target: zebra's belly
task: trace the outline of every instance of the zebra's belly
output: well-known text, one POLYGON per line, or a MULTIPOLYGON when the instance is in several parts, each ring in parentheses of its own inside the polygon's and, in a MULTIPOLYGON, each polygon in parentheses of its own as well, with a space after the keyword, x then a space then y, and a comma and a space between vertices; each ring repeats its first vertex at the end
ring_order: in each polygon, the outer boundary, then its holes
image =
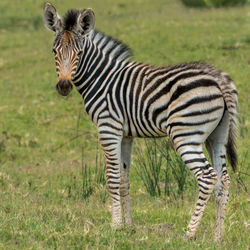
POLYGON ((132 137, 149 138, 156 138, 168 136, 166 131, 162 131, 155 127, 154 126, 154 130, 149 130, 149 128, 140 126, 139 124, 133 123, 134 124, 125 123, 123 129, 125 138, 126 137, 132 137))

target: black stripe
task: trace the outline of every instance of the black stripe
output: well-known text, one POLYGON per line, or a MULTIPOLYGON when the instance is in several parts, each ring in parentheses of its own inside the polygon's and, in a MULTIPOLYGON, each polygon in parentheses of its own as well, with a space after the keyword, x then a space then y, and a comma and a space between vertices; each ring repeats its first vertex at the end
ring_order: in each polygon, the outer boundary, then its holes
POLYGON ((129 108, 129 113, 130 111, 129 118, 130 116, 132 123, 133 121, 134 128, 136 132, 137 136, 138 135, 140 134, 136 125, 136 120, 134 116, 133 118, 133 104, 134 98, 133 100, 134 89, 136 85, 136 81, 141 69, 145 68, 144 67, 144 65, 138 65, 137 67, 133 69, 133 74, 130 75, 129 82, 130 83, 129 85, 131 88, 129 93, 129 101, 130 99, 129 108))
MULTIPOLYGON (((207 199, 207 197, 203 198, 205 197, 199 196, 198 195, 198 200, 206 201, 207 199)), ((201 208, 202 207, 205 206, 200 204, 201 208)), ((198 202, 197 206, 199 204, 198 202)))
POLYGON ((117 179, 115 178, 111 178, 114 176, 109 176, 109 180, 106 182, 109 184, 118 184, 119 186, 120 182, 119 180, 118 182, 110 180, 111 179, 117 179))
POLYGON ((111 170, 107 170, 106 173, 106 175, 111 174, 118 174, 119 176, 120 173, 121 172, 116 170, 115 172, 111 170))
MULTIPOLYGON (((152 97, 147 101, 147 107, 145 111, 145 115, 148 121, 149 119, 149 109, 152 104, 161 97, 166 94, 170 92, 171 88, 179 81, 183 79, 187 79, 187 78, 196 76, 201 74, 201 71, 195 72, 184 72, 183 74, 177 75, 174 79, 170 80, 164 88, 160 91, 159 91, 152 97)), ((151 88, 144 93, 142 98, 142 102, 144 103, 147 97, 152 93, 154 89, 151 90, 151 88), (149 90, 151 91, 149 93, 149 90)), ((157 86, 158 86, 163 82, 169 79, 169 75, 165 78, 161 79, 156 82, 158 82, 157 86)), ((153 119, 153 121, 155 121, 155 116, 153 119)), ((162 111, 156 111, 157 113, 162 111)), ((170 103, 166 104, 169 105, 169 104, 170 103)), ((152 115, 154 116, 154 114, 152 115)), ((157 117, 157 114, 156 115, 157 117)))
POLYGON ((220 90, 217 83, 215 81, 208 79, 200 79, 193 81, 186 85, 182 85, 178 86, 172 95, 170 99, 170 103, 171 103, 175 100, 179 98, 179 96, 191 90, 201 87, 209 87, 214 86, 218 88, 220 90))
POLYGON ((97 48, 98 46, 104 38, 105 38, 107 37, 103 36, 95 43, 96 45, 97 48))
MULTIPOLYGON (((148 74, 152 74, 150 78, 147 79, 146 86, 152 82, 153 80, 159 76, 162 76, 162 78, 157 80, 147 91, 147 96, 161 83, 165 81, 173 76, 178 74, 179 73, 183 72, 186 70, 190 70, 190 68, 182 67, 182 65, 176 65, 176 66, 168 68, 158 68, 154 69, 154 71, 151 70, 148 74)), ((186 64, 185 66, 187 66, 186 64)))
POLYGON ((170 112, 167 119, 169 119, 169 117, 170 117, 175 113, 184 109, 185 109, 190 106, 194 104, 205 103, 203 102, 207 102, 211 101, 210 102, 219 98, 222 98, 222 95, 220 94, 213 94, 215 95, 206 96, 196 97, 190 100, 176 108, 170 112))
MULTIPOLYGON (((107 88, 112 89, 112 87, 117 79, 118 74, 122 71, 120 70, 122 62, 119 62, 118 66, 116 63, 117 69, 117 70, 113 72, 114 73, 110 75, 109 78, 106 78, 108 74, 105 74, 110 72, 108 72, 109 69, 106 70, 106 73, 102 76, 104 76, 103 80, 102 77, 99 79, 98 83, 101 84, 104 82, 108 83, 102 87, 98 89, 99 93, 100 96, 107 88), (112 77, 114 79, 111 81, 112 77)), ((108 94, 107 92, 107 98, 109 94, 110 100, 109 98, 112 108, 118 117, 117 109, 115 105, 114 104, 113 100, 111 96, 112 95, 110 91, 108 94)), ((99 107, 102 103, 102 100, 100 100, 99 103, 95 103, 95 107, 93 110, 92 115, 92 119, 93 121, 93 117, 99 107)), ((104 95, 103 100, 106 98, 104 95)), ((112 114, 109 115, 112 116, 112 114)), ((96 84, 95 82, 94 84, 96 84)), ((112 70, 112 67, 111 68, 112 70)), ((85 99, 85 96, 84 97, 85 99)))
POLYGON ((104 69, 109 61, 109 59, 108 57, 104 57, 104 60, 100 57, 89 70, 89 72, 93 72, 95 69, 95 73, 92 76, 88 81, 90 81, 94 80, 102 74, 102 76, 99 81, 95 81, 95 82, 89 93, 85 96, 84 101, 86 103, 90 101, 90 99, 92 99, 91 103, 87 106, 93 107, 92 106, 96 99, 98 99, 103 93, 103 91, 101 91, 100 87, 103 83, 103 81, 107 76, 108 75, 110 70, 114 67, 114 64, 111 64, 108 69, 104 71, 104 69), (103 61, 101 62, 103 63, 99 64, 101 60, 103 61), (95 98, 92 97, 95 96, 95 98), (98 65, 98 69, 97 67, 98 65))
MULTIPOLYGON (((89 49, 92 51, 88 54, 88 56, 85 60, 85 65, 83 66, 87 67, 85 66, 90 66, 92 59, 92 58, 96 58, 98 54, 98 50, 93 46, 92 45, 89 49)), ((81 73, 80 77, 81 77, 79 81, 74 83, 76 84, 74 85, 78 86, 85 82, 89 77, 92 72, 91 72, 85 68, 82 70, 86 70, 85 74, 81 74, 83 73, 80 71, 76 73, 76 77, 78 78, 80 73, 81 73)), ((79 70, 81 69, 80 67, 79 70)))
POLYGON ((208 119, 198 122, 176 122, 170 123, 166 126, 168 127, 169 125, 170 127, 177 126, 194 126, 206 124, 210 122, 212 122, 218 119, 216 118, 212 118, 214 119, 208 119))
MULTIPOLYGON (((148 102, 150 106, 154 101, 158 99, 163 95, 169 92, 174 85, 179 81, 182 79, 185 79, 191 77, 196 76, 201 74, 201 71, 189 72, 183 72, 183 68, 179 71, 170 73, 171 74, 168 74, 162 78, 158 79, 153 86, 150 87, 143 95, 143 103, 151 93, 164 82, 171 78, 172 76, 177 75, 174 79, 170 80, 167 84, 160 92, 158 91, 155 96, 153 96, 148 102), (179 73, 183 73, 179 75, 178 75, 179 73)), ((187 70, 189 70, 188 68, 187 70)))
POLYGON ((207 187, 202 185, 199 181, 198 184, 198 186, 203 189, 205 190, 209 190, 211 189, 207 187))
MULTIPOLYGON (((127 120, 128 130, 128 136, 132 136, 132 130, 130 125, 131 123, 131 116, 129 116, 128 112, 130 103, 127 103, 127 99, 128 91, 129 87, 128 84, 123 84, 123 89, 120 90, 124 93, 125 93, 124 96, 123 100, 124 102, 124 107, 126 115, 128 122, 127 120)), ((133 69, 138 65, 133 65, 132 67, 127 70, 127 76, 128 82, 130 82, 129 80, 133 71, 133 69)))
POLYGON ((201 87, 209 87, 214 86, 218 88, 219 89, 218 85, 215 81, 207 79, 198 79, 200 80, 193 81, 189 84, 182 86, 178 86, 172 95, 169 101, 164 105, 156 109, 153 114, 153 121, 156 122, 156 120, 159 114, 160 114, 165 110, 167 110, 170 104, 176 100, 183 94, 194 89, 201 87))
MULTIPOLYGON (((120 201, 119 197, 118 199, 113 196, 111 196, 111 199, 116 201, 120 201)), ((112 187, 109 187, 109 192, 112 194, 115 194, 120 195, 116 193, 112 193, 112 191, 110 189, 112 189, 112 187)))
POLYGON ((205 192, 204 191, 200 189, 199 191, 203 194, 205 195, 209 195, 211 193, 205 192))
MULTIPOLYGON (((107 147, 113 145, 117 145, 117 142, 113 142, 109 143, 103 144, 101 142, 102 147, 107 147)), ((114 149, 111 149, 112 152, 114 149)), ((106 149, 105 150, 106 152, 106 149)))
POLYGON ((84 60, 85 62, 85 63, 90 61, 88 60, 92 57, 92 53, 94 52, 98 53, 93 49, 93 46, 88 46, 85 42, 85 45, 83 53, 84 56, 81 56, 79 61, 78 62, 77 68, 74 76, 73 79, 72 79, 76 87, 77 86, 78 86, 82 84, 81 77, 80 80, 77 82, 75 82, 76 78, 80 78, 79 77, 82 73, 81 71, 84 60), (86 56, 87 55, 87 58, 86 56))
POLYGON ((183 143, 179 145, 176 149, 176 151, 180 148, 184 146, 189 146, 190 145, 197 146, 202 145, 200 143, 196 142, 186 142, 188 143, 183 143))
MULTIPOLYGON (((209 123, 214 121, 218 119, 216 118, 212 118, 214 119, 208 119, 198 122, 173 122, 168 124, 166 128, 167 130, 169 126, 170 128, 170 129, 168 133, 171 134, 171 131, 173 127, 178 126, 197 126, 209 123)), ((162 123, 166 121, 166 118, 164 118, 160 121, 160 125, 161 127, 162 123)))
MULTIPOLYGON (((109 138, 100 138, 100 141, 110 141, 117 140, 117 137, 112 137, 114 138, 110 137, 107 137, 109 138)), ((114 153, 114 155, 115 155, 115 154, 114 153)))
POLYGON ((210 109, 202 110, 195 111, 188 113, 180 115, 183 117, 195 116, 199 116, 204 114, 208 114, 218 110, 219 109, 225 108, 222 106, 216 106, 218 107, 214 107, 210 109))
MULTIPOLYGON (((143 118, 139 112, 139 104, 141 107, 142 103, 143 102, 138 103, 140 94, 141 94, 142 90, 143 78, 145 77, 145 73, 148 69, 148 66, 145 66, 144 64, 143 68, 140 69, 140 71, 142 70, 139 81, 139 85, 137 86, 135 98, 134 107, 135 113, 134 117, 135 121, 139 128, 143 136, 147 136, 143 130, 146 130, 152 137, 153 135, 153 134, 149 132, 146 128, 146 124, 144 122, 143 118), (139 119, 142 125, 142 127, 138 121, 139 119)), ((136 81, 135 83, 134 82, 136 88, 136 81)), ((136 78, 135 80, 137 80, 136 78)))
MULTIPOLYGON (((199 178, 198 181, 208 185, 213 185, 213 182, 208 182, 210 181, 199 178)), ((211 177, 210 179, 212 179, 211 177)), ((207 178, 208 178, 208 177, 207 176, 207 178)))
POLYGON ((194 135, 203 135, 204 133, 205 132, 201 131, 197 130, 199 131, 195 131, 183 133, 178 134, 174 136, 173 136, 172 140, 174 141, 176 138, 180 137, 184 137, 194 135))
POLYGON ((194 167, 189 167, 189 168, 193 173, 193 171, 198 169, 201 170, 202 170, 202 167, 201 166, 198 166, 194 167))
MULTIPOLYGON (((106 163, 107 165, 112 166, 119 166, 119 163, 117 163, 107 160, 106 163)), ((114 178, 113 175, 112 178, 114 178)))
MULTIPOLYGON (((130 84, 125 84, 127 83, 123 84, 123 89, 119 90, 122 91, 124 94, 123 100, 124 104, 124 112, 126 113, 128 129, 128 136, 132 136, 132 129, 130 125, 131 124, 135 127, 133 119, 133 117, 131 117, 131 113, 129 114, 128 112, 130 108, 131 104, 130 101, 128 104, 127 101, 127 96, 130 94, 128 90, 129 90, 130 84)), ((126 81, 129 83, 131 83, 131 76, 134 70, 139 65, 137 64, 133 64, 131 67, 126 70, 127 72, 127 76, 125 80, 126 81)))
MULTIPOLYGON (((110 70, 113 68, 114 64, 111 64, 108 69, 106 69, 104 73, 97 82, 93 83, 96 85, 100 85, 98 89, 93 88, 93 91, 98 91, 97 95, 96 95, 88 105, 88 108, 86 105, 86 109, 87 111, 89 107, 90 109, 92 105, 95 105, 95 107, 93 110, 91 119, 93 120, 94 115, 99 107, 101 104, 102 106, 102 102, 106 97, 105 95, 101 100, 100 98, 103 93, 107 87, 108 89, 109 87, 110 81, 114 74, 115 74, 118 72, 120 72, 120 70, 118 70, 112 74, 110 75, 108 79, 107 78, 108 75, 110 70), (102 87, 100 87, 103 82, 104 82, 108 83, 101 88, 102 87), (99 101, 99 103, 96 102, 99 101), (100 99, 100 102, 99 100, 100 99)), ((110 102, 115 113, 118 115, 116 108, 112 100, 112 98, 110 98, 110 102)), ((95 75, 96 78, 99 75, 95 75)), ((93 93, 89 93, 88 95, 91 94, 93 93)), ((90 91, 92 92, 92 90, 90 91)), ((85 102, 86 104, 86 101, 85 102)))
POLYGON ((115 126, 112 124, 108 122, 104 122, 100 124, 99 127, 99 128, 104 127, 108 127, 113 129, 117 131, 122 131, 122 129, 117 127, 118 126, 115 126))
POLYGON ((237 95, 238 95, 238 93, 236 89, 234 89, 230 92, 233 93, 237 95))
POLYGON ((196 158, 192 159, 184 161, 185 165, 186 164, 197 162, 201 162, 204 163, 208 160, 205 158, 196 158))
POLYGON ((107 171, 113 171, 118 172, 116 171, 120 172, 120 169, 116 167, 117 168, 110 166, 108 166, 106 170, 107 171))
POLYGON ((110 161, 117 161, 119 159, 117 158, 107 157, 107 160, 110 161))
POLYGON ((121 125, 122 125, 122 122, 121 121, 116 119, 116 118, 109 114, 107 115, 101 116, 103 115, 99 116, 99 119, 97 120, 103 120, 112 118, 113 120, 121 125))

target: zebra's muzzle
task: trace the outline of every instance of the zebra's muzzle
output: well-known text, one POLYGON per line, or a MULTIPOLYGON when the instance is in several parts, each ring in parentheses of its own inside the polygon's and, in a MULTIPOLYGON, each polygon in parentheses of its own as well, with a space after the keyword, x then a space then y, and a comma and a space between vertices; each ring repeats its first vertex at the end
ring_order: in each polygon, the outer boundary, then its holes
POLYGON ((73 86, 70 80, 59 80, 59 81, 56 86, 56 88, 59 94, 63 96, 67 96, 71 91, 73 88, 73 86))

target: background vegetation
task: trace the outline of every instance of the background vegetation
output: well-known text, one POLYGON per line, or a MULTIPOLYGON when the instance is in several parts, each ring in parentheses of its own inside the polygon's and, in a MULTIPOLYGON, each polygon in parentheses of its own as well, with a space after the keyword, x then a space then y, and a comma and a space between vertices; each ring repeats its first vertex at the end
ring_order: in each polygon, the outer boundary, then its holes
POLYGON ((114 232, 110 227, 110 205, 103 175, 103 160, 102 153, 98 145, 96 129, 85 113, 82 100, 75 90, 68 98, 59 97, 55 90, 56 78, 52 48, 53 34, 45 29, 42 22, 43 1, 37 0, 14 1, 0 0, 0 7, 0 198, 0 249, 48 249, 52 248, 67 249, 97 248, 120 249, 158 249, 162 248, 181 249, 249 249, 249 172, 250 158, 248 153, 250 148, 249 129, 250 105, 249 98, 250 47, 250 5, 215 9, 214 8, 190 9, 183 6, 180 1, 168 0, 153 1, 149 0, 107 0, 103 1, 93 0, 52 1, 62 16, 68 8, 93 8, 97 17, 96 24, 98 29, 125 42, 133 49, 135 60, 153 64, 162 65, 198 60, 205 61, 229 73, 235 81, 239 94, 239 138, 238 142, 239 168, 237 173, 231 173, 230 201, 227 207, 226 234, 223 242, 218 247, 213 243, 216 211, 214 197, 211 198, 195 241, 187 241, 183 236, 192 212, 197 193, 196 187, 188 171, 183 188, 178 166, 174 173, 170 165, 169 175, 164 175, 165 167, 163 158, 158 180, 160 195, 150 196, 142 180, 137 157, 133 157, 131 172, 131 202, 136 231, 125 228, 114 232), (163 185, 167 177, 169 185, 163 185))
POLYGON ((221 7, 236 6, 243 5, 250 1, 248 0, 181 0, 186 6, 193 7, 221 7))

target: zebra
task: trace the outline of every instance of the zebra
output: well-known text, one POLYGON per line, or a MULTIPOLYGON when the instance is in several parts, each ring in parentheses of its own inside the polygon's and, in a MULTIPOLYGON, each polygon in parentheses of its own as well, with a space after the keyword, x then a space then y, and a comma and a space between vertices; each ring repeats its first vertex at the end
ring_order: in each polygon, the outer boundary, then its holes
POLYGON ((94 29, 95 25, 95 15, 92 9, 70 10, 61 19, 52 3, 46 3, 44 7, 44 22, 46 27, 55 33, 53 48, 56 64, 56 70, 59 80, 55 87, 60 95, 67 96, 74 86, 83 98, 85 108, 91 119, 97 127, 99 140, 104 152, 106 165, 106 177, 112 205, 112 226, 117 227, 124 225, 134 225, 130 209, 129 190, 129 172, 133 140, 136 137, 147 137, 154 138, 168 136, 187 167, 194 175, 197 181, 199 190, 198 197, 186 234, 187 238, 194 238, 206 206, 212 192, 214 189, 217 206, 217 212, 215 240, 220 240, 223 235, 224 227, 225 207, 228 201, 230 180, 226 167, 226 154, 233 170, 237 168, 237 156, 235 143, 237 134, 237 90, 229 75, 205 63, 198 62, 184 63, 173 66, 154 66, 133 61, 131 50, 121 42, 94 29), (211 166, 203 151, 203 144, 205 144, 213 164, 211 166))

